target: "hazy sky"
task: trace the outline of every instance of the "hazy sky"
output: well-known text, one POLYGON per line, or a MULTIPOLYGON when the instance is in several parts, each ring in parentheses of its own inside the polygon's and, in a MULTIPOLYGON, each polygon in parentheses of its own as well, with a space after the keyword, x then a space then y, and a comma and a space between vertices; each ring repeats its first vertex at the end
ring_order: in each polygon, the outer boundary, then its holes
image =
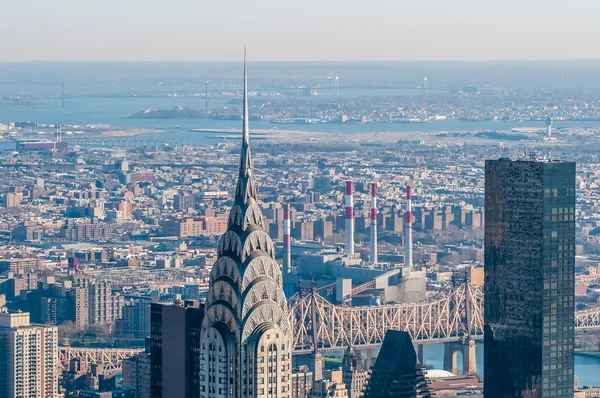
POLYGON ((308 61, 325 60, 461 60, 534 59, 600 59, 600 0, 0 0, 0 61, 49 60, 239 60, 243 45, 248 44, 250 60, 308 61))

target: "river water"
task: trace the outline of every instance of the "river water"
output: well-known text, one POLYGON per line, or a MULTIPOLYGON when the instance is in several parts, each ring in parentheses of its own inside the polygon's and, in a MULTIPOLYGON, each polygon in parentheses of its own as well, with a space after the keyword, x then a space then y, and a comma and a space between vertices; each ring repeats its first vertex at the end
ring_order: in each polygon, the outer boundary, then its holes
MULTIPOLYGON (((237 129, 241 127, 241 122, 234 120, 186 119, 133 119, 128 117, 132 114, 149 108, 158 109, 168 109, 178 106, 197 108, 205 107, 203 96, 191 97, 163 97, 137 98, 114 97, 104 98, 89 97, 85 98, 66 98, 65 107, 60 107, 60 100, 42 100, 40 107, 17 107, 5 102, 0 101, 0 123, 29 120, 47 124, 61 123, 66 125, 87 124, 108 124, 118 127, 160 128, 166 131, 162 139, 175 143, 188 144, 214 144, 215 140, 208 137, 204 134, 185 131, 192 128, 205 129, 237 129)), ((415 139, 419 138, 418 132, 425 133, 445 131, 472 131, 509 130, 513 128, 544 128, 545 122, 500 122, 486 121, 478 122, 456 121, 444 121, 428 123, 384 123, 362 124, 281 124, 264 121, 251 121, 251 129, 273 129, 312 132, 350 133, 355 132, 416 132, 415 139)), ((554 121, 554 128, 573 127, 600 127, 600 122, 594 121, 554 121)), ((96 90, 102 92, 124 92, 125 88, 86 87, 78 88, 84 92, 96 90)), ((0 94, 17 90, 21 85, 0 84, 0 94)), ((382 95, 381 90, 361 90, 360 95, 382 95)), ((210 107, 222 107, 226 100, 209 100, 210 107)), ((27 86, 21 91, 38 93, 45 88, 27 86)), ((157 89, 153 87, 138 87, 137 92, 157 89)), ((163 86, 160 86, 160 90, 169 90, 163 86)), ((353 95, 357 93, 351 92, 347 95, 353 95)))
MULTIPOLYGON (((575 355, 575 373, 579 378, 579 386, 591 385, 600 386, 600 358, 594 358, 575 355)), ((423 353, 425 365, 429 368, 438 369, 443 369, 444 344, 425 344, 423 353)), ((476 349, 477 371, 478 375, 483 375, 483 370, 484 366, 483 355, 484 347, 483 343, 477 343, 476 349)), ((459 357, 459 369, 463 366, 459 357)))

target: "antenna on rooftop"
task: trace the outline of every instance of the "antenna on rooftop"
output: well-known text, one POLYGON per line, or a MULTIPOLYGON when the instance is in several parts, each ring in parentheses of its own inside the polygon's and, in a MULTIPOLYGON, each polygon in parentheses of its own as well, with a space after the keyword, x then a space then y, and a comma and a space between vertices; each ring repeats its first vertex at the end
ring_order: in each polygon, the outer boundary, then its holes
POLYGON ((208 81, 205 81, 205 107, 208 107, 208 81))

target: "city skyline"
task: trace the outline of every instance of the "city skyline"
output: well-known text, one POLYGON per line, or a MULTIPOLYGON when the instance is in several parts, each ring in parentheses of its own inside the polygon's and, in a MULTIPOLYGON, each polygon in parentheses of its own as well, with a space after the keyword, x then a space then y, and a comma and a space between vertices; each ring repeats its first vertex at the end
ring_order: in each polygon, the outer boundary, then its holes
POLYGON ((512 0, 485 2, 478 0, 340 0, 199 2, 195 0, 106 0, 102 2, 18 0, 4 6, 0 53, 0 354, 0 397, 10 398, 245 398, 428 398, 434 396, 600 398, 600 74, 600 29, 595 21, 600 3, 589 0, 512 0))
POLYGON ((240 38, 252 48, 252 61, 355 61, 378 60, 483 60, 596 59, 600 33, 592 18, 600 12, 600 4, 586 0, 575 0, 567 4, 561 1, 547 1, 542 6, 536 1, 480 2, 465 0, 442 3, 433 0, 396 2, 377 0, 365 7, 363 2, 334 0, 324 3, 312 0, 298 4, 264 0, 248 4, 238 0, 222 3, 203 4, 187 0, 181 0, 176 5, 159 1, 114 1, 83 4, 73 0, 62 0, 50 3, 37 0, 29 0, 4 4, 4 13, 15 17, 6 19, 0 28, 0 35, 12 38, 3 42, 0 54, 0 62, 43 60, 163 61, 168 60, 202 60, 233 61, 239 58, 240 38))

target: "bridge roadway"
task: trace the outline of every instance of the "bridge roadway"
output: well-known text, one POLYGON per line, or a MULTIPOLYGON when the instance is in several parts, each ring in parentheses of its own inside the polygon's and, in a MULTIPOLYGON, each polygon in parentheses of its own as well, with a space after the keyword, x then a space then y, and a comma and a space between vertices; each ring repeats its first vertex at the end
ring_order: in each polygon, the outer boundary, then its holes
MULTIPOLYGON (((304 295, 298 294, 290 297, 288 304, 290 309, 290 324, 292 328, 294 355, 308 354, 318 352, 342 351, 349 346, 359 349, 376 348, 382 344, 385 334, 389 330, 403 330, 408 332, 416 344, 459 342, 483 338, 483 293, 481 288, 465 283, 427 302, 412 304, 397 304, 353 307, 333 305, 313 290, 304 295)), ((104 363, 109 370, 119 370, 123 359, 144 350, 141 349, 102 349, 61 347, 61 357, 64 365, 74 357, 84 358, 91 363, 104 363)), ((575 331, 600 330, 600 307, 591 310, 575 312, 575 331)))

